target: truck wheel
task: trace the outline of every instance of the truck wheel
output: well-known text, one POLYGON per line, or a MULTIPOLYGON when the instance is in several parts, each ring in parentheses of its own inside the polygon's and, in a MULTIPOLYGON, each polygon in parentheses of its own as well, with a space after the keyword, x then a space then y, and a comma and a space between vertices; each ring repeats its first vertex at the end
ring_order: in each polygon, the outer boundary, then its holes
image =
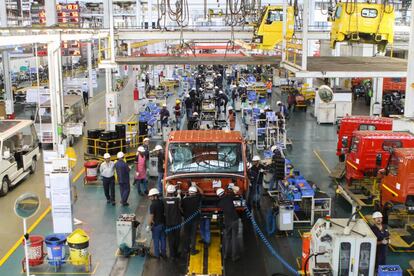
POLYGON ((32 161, 32 163, 30 167, 30 174, 33 174, 36 170, 37 165, 37 161, 36 158, 33 158, 32 161))
POLYGON ((4 196, 5 195, 8 193, 9 189, 10 182, 8 178, 6 177, 4 177, 2 181, 2 185, 0 191, 0 195, 4 196))

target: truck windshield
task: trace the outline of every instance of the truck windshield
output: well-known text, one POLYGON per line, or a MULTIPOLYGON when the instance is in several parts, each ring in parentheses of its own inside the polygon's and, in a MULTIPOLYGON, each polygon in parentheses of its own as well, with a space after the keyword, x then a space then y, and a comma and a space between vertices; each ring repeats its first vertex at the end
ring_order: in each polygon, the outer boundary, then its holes
POLYGON ((242 156, 242 145, 237 143, 170 143, 168 151, 168 162, 167 175, 187 173, 243 173, 244 169, 244 165, 242 156))

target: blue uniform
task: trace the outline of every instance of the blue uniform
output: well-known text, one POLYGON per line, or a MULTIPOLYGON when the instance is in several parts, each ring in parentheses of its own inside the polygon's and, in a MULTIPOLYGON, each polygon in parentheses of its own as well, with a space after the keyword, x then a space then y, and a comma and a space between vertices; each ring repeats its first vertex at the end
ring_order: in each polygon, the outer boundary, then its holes
POLYGON ((130 169, 128 165, 122 160, 118 160, 115 164, 115 167, 117 175, 119 185, 120 189, 121 201, 122 205, 127 203, 130 191, 130 184, 129 173, 130 169))
MULTIPOLYGON (((386 265, 386 257, 388 244, 386 245, 379 243, 381 244, 377 244, 376 257, 376 268, 377 270, 379 265, 386 265)), ((378 242, 381 242, 386 239, 389 239, 390 234, 386 226, 384 224, 381 231, 376 225, 375 225, 371 227, 371 228, 373 232, 376 236, 378 242)))

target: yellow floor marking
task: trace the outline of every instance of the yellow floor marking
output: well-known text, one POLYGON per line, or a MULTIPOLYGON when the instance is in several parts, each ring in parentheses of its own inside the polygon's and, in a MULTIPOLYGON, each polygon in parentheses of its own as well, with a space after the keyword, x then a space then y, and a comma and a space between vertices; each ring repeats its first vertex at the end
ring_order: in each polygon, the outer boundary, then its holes
POLYGON ((331 173, 331 171, 325 162, 321 157, 317 151, 315 150, 313 150, 313 151, 316 156, 320 161, 325 168, 330 175, 331 173))
MULTIPOLYGON (((0 266, 2 266, 13 253, 21 244, 24 237, 22 235, 8 251, 5 255, 0 261, 0 266)), ((28 233, 31 233, 45 217, 51 210, 51 206, 48 206, 46 209, 36 220, 30 227, 28 230, 28 233)))
POLYGON ((82 168, 80 172, 73 178, 72 182, 76 182, 81 176, 85 171, 85 168, 82 168))
POLYGON ((221 251, 221 242, 220 235, 214 234, 212 235, 211 236, 211 243, 208 249, 208 275, 222 275, 223 273, 223 269, 221 251))
POLYGON ((196 241, 196 249, 200 251, 198 254, 194 255, 190 255, 189 265, 188 270, 188 274, 203 274, 203 269, 204 249, 204 244, 197 242, 200 238, 200 236, 201 235, 197 234, 196 241))
MULTIPOLYGON (((96 274, 97 269, 100 263, 98 261, 95 266, 93 271, 91 272, 56 272, 48 271, 38 272, 40 271, 33 272, 34 274, 43 275, 52 275, 50 274, 57 275, 92 275, 96 274)), ((25 272, 21 271, 22 274, 25 272)))

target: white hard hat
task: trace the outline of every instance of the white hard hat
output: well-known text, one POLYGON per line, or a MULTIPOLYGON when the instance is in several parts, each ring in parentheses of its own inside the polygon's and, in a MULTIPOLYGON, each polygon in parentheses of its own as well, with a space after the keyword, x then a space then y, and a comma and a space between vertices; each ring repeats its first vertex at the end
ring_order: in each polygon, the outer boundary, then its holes
POLYGON ((109 159, 111 157, 109 153, 105 153, 103 157, 105 158, 103 159, 109 159))
POLYGON ((192 186, 188 189, 189 193, 197 193, 197 188, 194 186, 192 186))
POLYGON ((189 98, 190 97, 188 93, 187 95, 186 93, 185 98, 189 98))
POLYGON ((176 190, 175 186, 170 184, 171 185, 168 185, 166 190, 167 192, 167 193, 171 194, 176 192, 176 190))
POLYGON ((193 112, 192 116, 193 115, 194 116, 198 116, 199 114, 197 112, 193 112))
POLYGON ((229 110, 233 110, 233 107, 231 106, 227 109, 229 110))
POLYGON ((143 139, 144 142, 147 141, 151 140, 147 137, 143 139))
POLYGON ((254 155, 256 156, 253 156, 252 161, 260 161, 261 160, 259 156, 258 155, 254 155))
POLYGON ((275 146, 274 144, 271 148, 271 151, 274 152, 277 148, 276 144, 275 146))
POLYGON ((264 113, 264 110, 262 109, 260 109, 260 113, 264 113))
POLYGON ((235 187, 234 183, 229 183, 227 187, 229 189, 233 189, 235 187))
POLYGON ((118 152, 117 154, 117 158, 120 159, 124 157, 124 153, 122 152, 118 152))
POLYGON ((223 91, 221 90, 220 89, 219 94, 223 94, 223 91))
POLYGON ((160 145, 156 145, 154 149, 156 151, 162 150, 162 146, 160 145))
POLYGON ((217 197, 218 196, 222 196, 224 193, 225 192, 223 188, 220 188, 216 190, 217 197))
POLYGON ((218 89, 218 86, 213 87, 216 89, 218 89))
POLYGON ((138 152, 144 153, 145 152, 145 148, 143 146, 139 146, 137 150, 138 150, 138 152))
POLYGON ((264 109, 265 110, 269 110, 270 109, 269 106, 265 106, 264 109))
POLYGON ((162 107, 167 107, 167 105, 168 104, 164 103, 163 102, 162 107))
POLYGON ((372 218, 374 219, 379 218, 383 218, 383 216, 381 212, 377 211, 373 213, 372 218))
POLYGON ((281 104, 282 102, 281 101, 277 101, 277 105, 281 104))
POLYGON ((150 189, 150 190, 148 194, 148 196, 152 196, 160 194, 159 193, 159 192, 157 188, 154 188, 150 189))
POLYGON ((202 91, 204 89, 201 87, 200 86, 199 91, 202 91))

